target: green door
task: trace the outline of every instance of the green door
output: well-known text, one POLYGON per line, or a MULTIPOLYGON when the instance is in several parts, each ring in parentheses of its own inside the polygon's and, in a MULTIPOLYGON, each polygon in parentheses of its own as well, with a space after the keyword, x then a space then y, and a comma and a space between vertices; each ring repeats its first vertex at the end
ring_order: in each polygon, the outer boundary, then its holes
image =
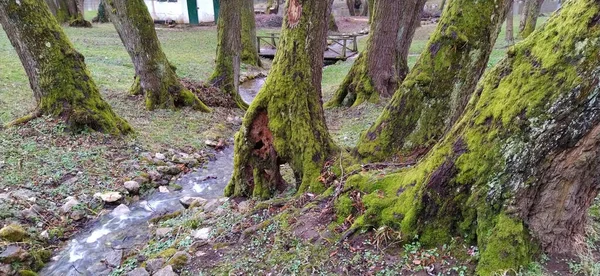
POLYGON ((217 23, 219 14, 220 6, 220 0, 213 0, 214 14, 215 25, 217 23))
POLYGON ((189 18, 189 23, 192 25, 197 25, 199 24, 198 9, 197 4, 197 0, 187 0, 187 6, 189 18))

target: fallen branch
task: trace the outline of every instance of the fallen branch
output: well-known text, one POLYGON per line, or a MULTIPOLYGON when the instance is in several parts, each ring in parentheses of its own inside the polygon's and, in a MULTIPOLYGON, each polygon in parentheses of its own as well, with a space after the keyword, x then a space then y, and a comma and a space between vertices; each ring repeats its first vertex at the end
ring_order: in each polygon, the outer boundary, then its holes
POLYGON ((8 128, 16 126, 27 123, 28 122, 39 117, 43 114, 41 110, 37 109, 36 110, 29 114, 15 120, 4 125, 2 128, 8 128))

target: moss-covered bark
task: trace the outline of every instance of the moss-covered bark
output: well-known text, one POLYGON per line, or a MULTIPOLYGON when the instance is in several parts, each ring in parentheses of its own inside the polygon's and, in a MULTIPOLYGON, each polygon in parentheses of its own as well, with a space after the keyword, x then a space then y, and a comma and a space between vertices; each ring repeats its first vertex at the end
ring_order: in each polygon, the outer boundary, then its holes
POLYGON ((399 85, 408 73, 407 56, 414 32, 420 19, 420 14, 426 1, 422 0, 381 0, 375 2, 373 20, 367 45, 358 58, 331 100, 326 105, 327 107, 356 106, 364 102, 378 102, 381 97, 388 98, 392 96, 399 85))
POLYGON ((70 26, 77 27, 91 27, 91 23, 87 21, 83 18, 83 0, 45 0, 52 13, 56 18, 59 23, 69 23, 70 26))
POLYGON ((453 0, 448 2, 438 26, 416 64, 375 123, 362 135, 357 148, 358 154, 369 160, 379 160, 398 156, 404 159, 413 159, 427 152, 430 147, 438 141, 460 116, 481 75, 487 66, 488 59, 505 17, 511 0, 496 1, 492 0, 481 1, 453 0))
POLYGON ((308 191, 319 192, 325 189, 318 179, 322 168, 334 147, 326 127, 321 99, 321 86, 323 59, 323 54, 326 44, 327 22, 332 1, 310 0, 289 0, 287 4, 287 10, 282 29, 281 39, 273 65, 265 84, 248 109, 241 128, 235 138, 234 174, 224 193, 229 196, 252 196, 267 199, 284 186, 279 170, 279 164, 288 163, 296 174, 298 191, 308 191))
POLYGON ((43 0, 0 0, 0 21, 10 40, 21 60, 29 79, 30 85, 38 104, 36 113, 51 115, 62 119, 75 130, 88 127, 100 131, 116 134, 126 134, 132 131, 128 123, 114 113, 109 105, 102 98, 86 67, 83 56, 75 50, 43 0))
POLYGON ((136 75, 131 91, 132 94, 144 94, 146 107, 148 110, 161 109, 173 109, 184 106, 190 106, 197 110, 207 112, 211 110, 205 105, 191 92, 182 86, 176 74, 175 67, 170 64, 160 45, 151 16, 143 0, 104 0, 108 14, 133 62, 136 75))
POLYGON ((215 69, 209 81, 216 87, 220 88, 225 95, 223 96, 231 97, 240 108, 245 109, 248 107, 239 94, 239 80, 242 45, 242 24, 240 15, 242 12, 242 0, 221 0, 220 5, 218 27, 218 43, 215 69))
POLYGON ((537 20, 539 16, 542 4, 543 4, 544 0, 526 0, 524 4, 523 11, 520 22, 519 32, 519 36, 522 40, 526 38, 536 29, 537 20))
POLYGON ((243 63, 254 66, 261 66, 261 61, 258 54, 257 43, 256 25, 255 21, 254 4, 254 0, 241 0, 243 5, 241 10, 242 18, 242 31, 241 36, 242 42, 242 48, 241 59, 243 63))
POLYGON ((508 13, 507 14, 506 19, 506 23, 505 42, 509 45, 513 45, 514 43, 514 2, 510 4, 508 13))
POLYGON ((403 237, 411 238, 418 235, 424 244, 441 244, 456 236, 468 237, 479 247, 481 255, 477 269, 478 275, 492 275, 527 264, 540 251, 564 253, 571 249, 577 236, 583 234, 587 210, 598 193, 600 164, 600 58, 600 2, 592 0, 566 2, 561 13, 553 16, 540 32, 509 50, 507 57, 485 76, 470 100, 463 116, 443 140, 436 145, 427 156, 413 167, 383 176, 365 173, 349 178, 346 184, 367 194, 362 198, 366 211, 355 222, 354 227, 387 225, 401 230, 403 237))

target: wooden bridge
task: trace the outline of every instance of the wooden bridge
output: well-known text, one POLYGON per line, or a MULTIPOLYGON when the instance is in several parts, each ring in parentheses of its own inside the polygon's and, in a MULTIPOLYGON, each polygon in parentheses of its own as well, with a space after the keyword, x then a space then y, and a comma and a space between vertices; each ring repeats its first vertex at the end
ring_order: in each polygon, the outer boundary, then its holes
MULTIPOLYGON (((324 60, 327 62, 335 62, 339 60, 345 60, 358 54, 358 49, 357 40, 358 34, 343 34, 339 35, 329 35, 327 39, 328 45, 324 53, 324 60)), ((258 47, 258 52, 261 57, 273 59, 275 55, 280 38, 279 33, 270 33, 265 36, 257 36, 258 47)))

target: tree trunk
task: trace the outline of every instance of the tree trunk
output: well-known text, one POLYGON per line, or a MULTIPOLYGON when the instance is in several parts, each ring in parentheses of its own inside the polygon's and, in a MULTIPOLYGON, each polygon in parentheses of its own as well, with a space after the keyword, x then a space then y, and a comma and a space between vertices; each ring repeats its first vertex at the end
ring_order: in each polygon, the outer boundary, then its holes
POLYGON ((346 0, 347 7, 349 11, 349 15, 352 16, 356 16, 355 4, 355 0, 346 0))
POLYGON ((514 23, 514 1, 510 6, 508 13, 506 17, 506 27, 505 40, 508 46, 509 45, 513 45, 514 43, 514 27, 513 29, 514 23))
POLYGON ((540 11, 544 0, 526 0, 522 16, 521 17, 519 31, 519 36, 522 40, 526 38, 535 30, 538 17, 539 17, 540 11))
POLYGON ((327 107, 340 106, 356 106, 366 101, 371 102, 378 102, 380 97, 388 98, 392 96, 394 92, 408 73, 407 56, 415 29, 426 0, 378 0, 375 5, 373 20, 367 45, 336 92, 334 98, 326 104, 327 107))
POLYGON ((268 198, 285 185, 279 171, 280 164, 288 163, 296 175, 298 191, 306 191, 319 192, 324 190, 324 186, 318 179, 324 164, 334 148, 325 123, 321 97, 321 86, 323 59, 323 54, 326 46, 327 22, 330 12, 332 0, 289 0, 286 5, 286 9, 278 51, 265 85, 251 104, 246 114, 240 131, 235 136, 234 174, 225 192, 229 196, 249 196, 268 198))
POLYGON ((396 92, 374 125, 362 135, 357 148, 358 153, 368 160, 382 160, 391 157, 399 157, 403 160, 412 160, 427 152, 457 120, 461 114, 480 77, 486 69, 488 60, 510 4, 512 0, 492 1, 449 0, 436 31, 432 35, 424 51, 413 69, 396 92))
POLYGON ((52 13, 56 18, 59 23, 69 23, 70 26, 75 27, 91 27, 91 23, 84 19, 83 4, 83 0, 45 0, 52 13))
POLYGON ((545 26, 531 38, 511 48, 505 59, 484 77, 460 120, 426 157, 414 166, 385 176, 367 173, 349 178, 345 186, 361 189, 366 210, 355 222, 354 228, 386 225, 399 229, 404 237, 411 238, 417 234, 425 245, 440 245, 456 236, 467 237, 477 244, 480 254, 477 275, 500 275, 507 271, 518 271, 520 266, 528 264, 542 250, 548 253, 565 253, 572 249, 578 236, 583 236, 587 210, 597 195, 600 187, 600 70, 600 43, 600 3, 596 0, 566 1, 560 14, 555 14, 545 26))
POLYGON ((277 0, 267 0, 267 4, 265 12, 267 14, 278 14, 279 12, 279 1, 277 0))
POLYGON ((241 25, 240 14, 242 10, 240 1, 245 0, 221 0, 220 4, 219 18, 224 20, 219 20, 218 25, 218 42, 216 63, 215 70, 210 79, 212 85, 219 88, 226 96, 231 98, 239 108, 245 109, 248 107, 241 97, 238 92, 239 86, 239 79, 242 47, 241 40, 241 25))
POLYGON ((363 5, 363 10, 362 8, 361 16, 370 16, 369 22, 372 22, 372 16, 373 12, 371 10, 374 6, 374 0, 366 0, 363 5))
POLYGON ((328 30, 329 32, 333 32, 335 33, 339 32, 339 29, 335 19, 335 17, 333 13, 331 13, 328 20, 328 30))
POLYGON ((254 5, 254 0, 241 0, 243 5, 241 10, 242 14, 242 34, 241 32, 242 40, 242 49, 241 58, 243 63, 254 66, 261 66, 261 62, 258 54, 257 43, 256 24, 255 20, 254 5))
POLYGON ((30 85, 38 105, 35 114, 47 114, 60 118, 75 130, 88 127, 100 131, 116 134, 126 134, 132 131, 128 123, 114 113, 109 105, 102 98, 86 67, 83 56, 75 50, 43 0, 30 0, 26 1, 0 0, 0 22, 17 53, 24 67, 29 79, 30 85))
POLYGON ((197 110, 208 112, 210 111, 193 93, 182 86, 175 72, 176 68, 170 64, 160 45, 151 16, 143 0, 108 0, 104 2, 107 6, 108 14, 133 62, 136 75, 130 93, 135 95, 140 94, 145 94, 145 105, 148 110, 161 109, 173 109, 184 106, 190 106, 197 110))
POLYGON ((97 15, 92 21, 92 22, 99 23, 108 23, 109 21, 108 15, 106 12, 105 6, 103 2, 102 1, 99 3, 97 15))

